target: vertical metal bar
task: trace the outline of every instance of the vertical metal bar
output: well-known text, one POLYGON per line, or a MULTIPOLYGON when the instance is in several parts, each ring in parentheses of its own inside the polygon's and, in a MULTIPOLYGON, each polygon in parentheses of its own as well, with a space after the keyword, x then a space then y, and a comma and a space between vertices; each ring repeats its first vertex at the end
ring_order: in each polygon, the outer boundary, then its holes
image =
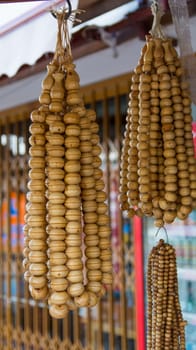
POLYGON ((3 302, 4 304, 3 295, 3 281, 4 283, 3 273, 4 269, 3 268, 4 261, 3 257, 4 251, 2 238, 3 230, 3 211, 2 207, 3 199, 3 163, 3 156, 2 137, 3 129, 1 125, 0 126, 0 190, 0 216, 0 266, 2 267, 0 270, 0 326, 1 342, 2 345, 3 341, 3 302))
POLYGON ((6 181, 6 189, 7 211, 7 216, 6 220, 7 226, 6 249, 6 288, 7 286, 6 295, 7 296, 6 303, 6 336, 7 350, 11 350, 12 346, 12 342, 11 341, 12 336, 11 329, 12 331, 11 320, 11 238, 10 217, 10 179, 9 174, 11 157, 10 146, 10 124, 6 124, 6 135, 7 141, 5 165, 6 167, 5 171, 6 171, 5 175, 6 181))
MULTIPOLYGON (((14 134, 16 135, 17 139, 17 143, 15 159, 15 175, 16 185, 14 190, 16 191, 16 206, 17 210, 16 227, 17 233, 16 231, 17 236, 16 243, 16 250, 15 254, 16 258, 16 317, 16 328, 19 335, 20 330, 21 332, 20 325, 20 317, 21 319, 20 310, 20 290, 21 268, 21 258, 20 237, 20 231, 19 233, 20 225, 20 198, 19 200, 20 192, 20 183, 19 162, 19 126, 17 121, 14 126, 14 134)), ((18 338, 17 347, 15 348, 19 350, 21 349, 21 345, 18 338)))
MULTIPOLYGON (((125 275, 124 252, 124 243, 122 225, 122 217, 121 212, 119 207, 118 215, 118 219, 119 225, 118 230, 120 247, 120 275, 121 281, 120 286, 121 284, 120 297, 120 311, 121 333, 121 348, 122 350, 126 350, 127 348, 127 337, 126 314, 126 298, 125 275)), ((120 100, 120 95, 118 90, 118 86, 116 86, 115 103, 115 145, 117 149, 118 153, 118 157, 117 161, 118 167, 118 174, 120 174, 120 163, 121 141, 121 125, 120 100)), ((120 185, 119 177, 118 175, 117 181, 118 185, 117 184, 118 189, 120 185)))
POLYGON ((38 350, 39 348, 39 343, 38 345, 39 337, 39 306, 37 301, 36 300, 33 304, 33 336, 34 334, 33 341, 33 349, 38 350))
POLYGON ((87 322, 86 327, 86 336, 87 348, 89 348, 90 349, 92 345, 92 341, 91 326, 91 310, 88 308, 86 308, 86 313, 87 317, 86 322, 87 322))
MULTIPOLYGON (((23 178, 22 177, 23 182, 23 186, 25 190, 27 188, 28 174, 28 151, 27 153, 28 147, 28 123, 27 121, 23 121, 22 126, 22 133, 21 133, 24 139, 25 151, 25 153, 23 157, 24 161, 23 178)), ((30 298, 29 294, 28 285, 29 284, 25 283, 24 288, 24 331, 26 335, 30 336, 31 332, 30 321, 31 316, 30 305, 30 298)), ((25 349, 29 350, 30 348, 30 341, 28 337, 26 337, 25 348, 25 349)))
MULTIPOLYGON (((106 178, 106 188, 108 195, 108 201, 109 211, 111 210, 110 201, 110 190, 111 192, 110 183, 111 178, 110 180, 111 175, 110 172, 109 143, 109 121, 110 117, 108 111, 107 91, 105 87, 104 91, 103 110, 103 145, 106 157, 106 164, 105 168, 106 178)), ((114 312, 114 306, 113 289, 111 285, 108 289, 108 296, 109 308, 108 312, 109 324, 109 349, 112 350, 115 348, 115 344, 114 339, 115 333, 113 316, 114 312)))
POLYGON ((73 333, 74 345, 77 344, 78 346, 79 342, 79 323, 78 310, 74 310, 73 313, 73 324, 72 322, 73 329, 73 333))
POLYGON ((46 303, 44 303, 42 313, 42 334, 44 339, 47 340, 49 331, 48 326, 49 328, 49 324, 48 320, 49 322, 48 313, 48 308, 46 303))
POLYGON ((142 234, 142 219, 137 217, 134 217, 133 222, 134 243, 135 263, 135 280, 136 278, 135 285, 135 293, 136 315, 136 332, 137 346, 137 350, 144 350, 145 348, 145 327, 144 322, 145 318, 144 297, 144 272, 143 257, 142 234))
POLYGON ((69 329, 68 314, 63 320, 63 340, 67 340, 69 337, 69 329))
POLYGON ((98 324, 97 335, 97 348, 95 349, 98 349, 102 350, 103 348, 103 323, 102 319, 103 313, 102 304, 102 300, 100 300, 97 306, 97 315, 98 319, 97 326, 98 324))

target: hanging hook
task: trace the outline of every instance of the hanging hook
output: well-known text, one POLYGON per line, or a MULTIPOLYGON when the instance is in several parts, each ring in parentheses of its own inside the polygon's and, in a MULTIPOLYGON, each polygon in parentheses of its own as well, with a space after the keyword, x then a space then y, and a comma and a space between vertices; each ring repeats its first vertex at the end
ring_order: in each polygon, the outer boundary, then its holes
POLYGON ((72 12, 72 8, 70 0, 66 0, 68 5, 68 12, 65 17, 66 20, 69 18, 72 12))
MULTIPOLYGON (((64 11, 65 16, 64 19, 65 21, 68 20, 68 19, 70 16, 72 12, 72 7, 71 2, 70 0, 66 0, 68 5, 68 10, 65 11, 67 12, 64 11)), ((50 11, 53 16, 53 17, 57 19, 57 12, 56 10, 52 10, 50 11)))
POLYGON ((155 237, 157 237, 161 229, 163 229, 164 232, 166 237, 166 243, 169 243, 169 240, 167 231, 165 227, 163 226, 161 227, 159 227, 155 235, 155 237))

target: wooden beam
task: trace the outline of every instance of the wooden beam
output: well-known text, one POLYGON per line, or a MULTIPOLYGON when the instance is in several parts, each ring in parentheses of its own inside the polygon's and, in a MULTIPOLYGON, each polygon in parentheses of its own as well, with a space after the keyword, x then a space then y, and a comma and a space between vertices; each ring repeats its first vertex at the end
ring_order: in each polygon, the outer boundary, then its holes
POLYGON ((46 2, 49 0, 0 0, 0 4, 7 3, 14 3, 25 2, 29 2, 32 1, 30 2, 35 1, 46 1, 46 2))
POLYGON ((93 18, 103 14, 116 8, 129 3, 132 1, 128 0, 118 0, 106 1, 100 0, 95 2, 86 0, 79 0, 79 3, 78 8, 86 11, 81 15, 82 24, 83 23, 93 18))

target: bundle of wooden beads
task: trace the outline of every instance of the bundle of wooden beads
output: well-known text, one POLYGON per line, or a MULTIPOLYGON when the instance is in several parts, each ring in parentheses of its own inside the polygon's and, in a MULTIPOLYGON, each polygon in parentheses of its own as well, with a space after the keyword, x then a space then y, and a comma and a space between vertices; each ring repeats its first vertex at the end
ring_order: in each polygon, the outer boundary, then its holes
POLYGON ((167 349, 178 350, 178 349, 185 350, 185 330, 184 330, 186 323, 183 319, 179 300, 176 261, 176 257, 174 248, 170 244, 166 243, 161 239, 158 244, 154 247, 150 253, 148 261, 147 283, 148 303, 148 311, 147 344, 147 350, 167 349))
POLYGON ((188 84, 183 79, 183 69, 179 58, 170 40, 149 36, 141 54, 139 62, 133 73, 126 123, 126 127, 121 157, 120 190, 120 200, 122 210, 126 210, 129 216, 154 216, 156 227, 161 227, 166 223, 172 223, 176 217, 184 221, 196 205, 196 160, 194 156, 194 150, 192 130, 191 102, 189 96, 188 84))
POLYGON ((101 148, 99 144, 98 125, 96 121, 96 113, 92 110, 86 110, 80 90, 79 77, 75 70, 75 66, 69 51, 63 46, 65 41, 62 37, 64 22, 64 18, 61 13, 57 15, 59 26, 58 44, 53 60, 47 67, 47 75, 42 84, 42 90, 39 100, 41 106, 31 114, 30 139, 29 180, 28 184, 26 224, 24 229, 25 237, 24 261, 25 277, 29 284, 29 289, 33 298, 38 299, 48 299, 50 315, 56 318, 63 318, 69 310, 84 306, 94 306, 103 294, 106 285, 112 283, 112 266, 110 240, 110 229, 108 211, 104 189, 103 174, 101 167, 101 148))

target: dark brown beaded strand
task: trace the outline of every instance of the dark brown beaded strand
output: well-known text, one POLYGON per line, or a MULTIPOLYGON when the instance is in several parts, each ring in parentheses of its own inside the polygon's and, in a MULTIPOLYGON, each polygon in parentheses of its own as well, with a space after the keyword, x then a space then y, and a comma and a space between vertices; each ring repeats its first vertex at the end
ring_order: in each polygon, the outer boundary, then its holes
POLYGON ((148 264, 148 275, 147 286, 148 296, 147 300, 148 304, 148 316, 147 339, 147 350, 154 350, 161 349, 165 350, 170 349, 176 350, 181 349, 185 350, 185 338, 184 327, 186 323, 183 319, 179 301, 176 260, 175 249, 170 244, 166 243, 161 239, 157 245, 153 247, 149 255, 148 264))

